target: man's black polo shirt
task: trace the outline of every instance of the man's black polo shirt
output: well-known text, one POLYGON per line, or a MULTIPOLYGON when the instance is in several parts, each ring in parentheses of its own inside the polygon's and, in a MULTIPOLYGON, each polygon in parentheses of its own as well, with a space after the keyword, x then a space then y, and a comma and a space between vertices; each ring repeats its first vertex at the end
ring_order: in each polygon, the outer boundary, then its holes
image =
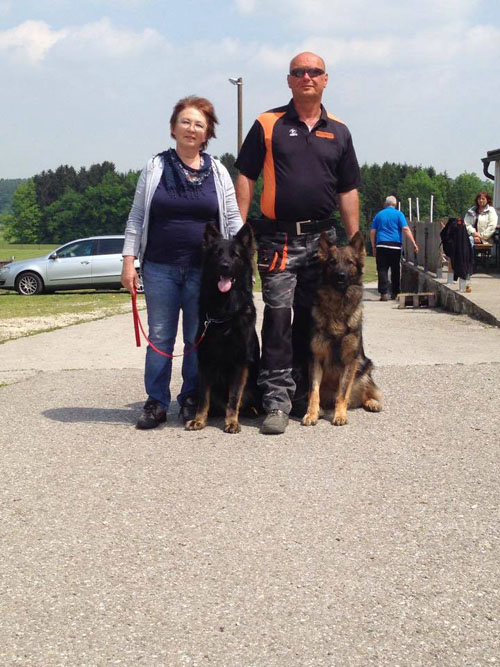
POLYGON ((268 218, 293 221, 309 219, 324 219, 330 217, 336 206, 335 195, 357 188, 360 184, 360 171, 349 130, 341 121, 330 114, 321 105, 321 116, 312 131, 299 119, 292 100, 288 105, 273 109, 260 115, 250 130, 242 146, 235 165, 242 174, 255 181, 263 169, 264 186, 261 198, 261 213, 268 218))

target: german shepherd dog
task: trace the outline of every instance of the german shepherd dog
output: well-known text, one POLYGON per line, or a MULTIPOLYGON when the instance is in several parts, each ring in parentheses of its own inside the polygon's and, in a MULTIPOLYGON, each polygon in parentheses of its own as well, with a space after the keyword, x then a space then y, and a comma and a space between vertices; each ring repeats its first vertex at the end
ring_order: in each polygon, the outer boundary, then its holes
POLYGON ((312 358, 310 372, 310 392, 307 412, 302 421, 303 425, 316 425, 321 410, 334 410, 332 425, 343 425, 347 423, 347 408, 363 406, 368 411, 377 412, 381 410, 381 393, 372 379, 373 364, 364 354, 362 338, 362 277, 365 255, 364 241, 360 232, 356 233, 346 247, 336 247, 323 231, 320 238, 318 252, 320 267, 320 276, 317 296, 313 308, 313 325, 311 341, 312 358))
POLYGON ((224 239, 214 225, 208 224, 204 234, 200 300, 200 323, 198 339, 202 338, 198 348, 199 380, 199 401, 195 418, 186 424, 186 430, 200 430, 206 426, 208 416, 225 414, 224 432, 237 434, 241 429, 238 419, 240 410, 256 416, 260 410, 260 394, 257 386, 258 366, 260 354, 259 343, 255 328, 256 320, 256 311, 253 300, 253 259, 255 248, 252 230, 248 225, 244 225, 233 239, 224 239))

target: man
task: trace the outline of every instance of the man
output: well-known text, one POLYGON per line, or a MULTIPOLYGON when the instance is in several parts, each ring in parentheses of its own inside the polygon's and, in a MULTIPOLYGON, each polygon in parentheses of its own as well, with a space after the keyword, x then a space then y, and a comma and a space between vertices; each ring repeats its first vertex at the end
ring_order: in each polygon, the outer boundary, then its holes
POLYGON ((303 52, 293 58, 287 80, 293 96, 288 105, 273 109, 260 115, 247 135, 236 162, 239 173, 236 184, 236 194, 242 217, 246 219, 254 191, 255 182, 263 169, 263 188, 261 200, 262 218, 252 222, 258 244, 258 264, 265 307, 262 334, 262 354, 259 384, 263 389, 263 405, 267 414, 261 429, 264 434, 278 434, 285 432, 295 393, 299 403, 295 406, 297 415, 303 416, 307 407, 309 339, 312 300, 317 278, 317 249, 321 230, 327 230, 330 238, 335 241, 334 223, 331 217, 337 205, 348 237, 352 237, 359 227, 359 213, 358 188, 360 181, 359 167, 348 128, 339 120, 326 112, 320 101, 328 81, 324 60, 314 53, 303 52))
POLYGON ((388 301, 388 291, 389 287, 388 270, 391 269, 391 298, 395 300, 400 290, 400 266, 402 242, 402 231, 407 235, 414 247, 416 253, 418 253, 418 247, 404 216, 400 211, 396 209, 397 201, 394 196, 388 196, 385 201, 385 208, 377 213, 373 219, 370 230, 370 236, 373 254, 376 258, 376 262, 378 277, 378 290, 380 294, 380 301, 388 301))

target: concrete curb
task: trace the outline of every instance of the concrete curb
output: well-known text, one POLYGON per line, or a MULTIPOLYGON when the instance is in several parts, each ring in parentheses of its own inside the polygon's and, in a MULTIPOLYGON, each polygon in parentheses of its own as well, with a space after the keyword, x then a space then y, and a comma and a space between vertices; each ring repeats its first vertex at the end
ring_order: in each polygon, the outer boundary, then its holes
POLYGON ((500 327, 500 277, 483 274, 474 275, 472 279, 475 284, 471 294, 458 291, 457 283, 447 284, 447 273, 444 278, 438 278, 434 273, 424 272, 422 268, 403 262, 402 269, 402 289, 406 292, 432 292, 436 294, 437 304, 446 311, 458 314, 464 314, 494 326, 500 327))

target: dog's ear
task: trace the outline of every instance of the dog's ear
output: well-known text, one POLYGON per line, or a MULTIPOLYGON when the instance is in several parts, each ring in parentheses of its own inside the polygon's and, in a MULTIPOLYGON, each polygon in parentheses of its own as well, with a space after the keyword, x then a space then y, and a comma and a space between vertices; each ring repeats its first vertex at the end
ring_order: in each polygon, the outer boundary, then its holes
POLYGON ((321 263, 326 262, 331 253, 330 252, 331 248, 335 248, 334 243, 328 238, 327 233, 323 231, 320 236, 318 248, 318 257, 321 263))
POLYGON ((210 246, 213 241, 221 234, 216 227, 212 223, 208 223, 205 228, 204 237, 204 246, 206 247, 210 246))
POLYGON ((255 249, 254 244, 254 238, 252 230, 249 224, 242 224, 244 225, 240 228, 235 237, 239 242, 249 250, 250 254, 254 255, 253 254, 255 249))
POLYGON ((360 231, 357 231, 351 239, 350 244, 351 246, 358 255, 361 255, 365 250, 364 238, 360 231))

